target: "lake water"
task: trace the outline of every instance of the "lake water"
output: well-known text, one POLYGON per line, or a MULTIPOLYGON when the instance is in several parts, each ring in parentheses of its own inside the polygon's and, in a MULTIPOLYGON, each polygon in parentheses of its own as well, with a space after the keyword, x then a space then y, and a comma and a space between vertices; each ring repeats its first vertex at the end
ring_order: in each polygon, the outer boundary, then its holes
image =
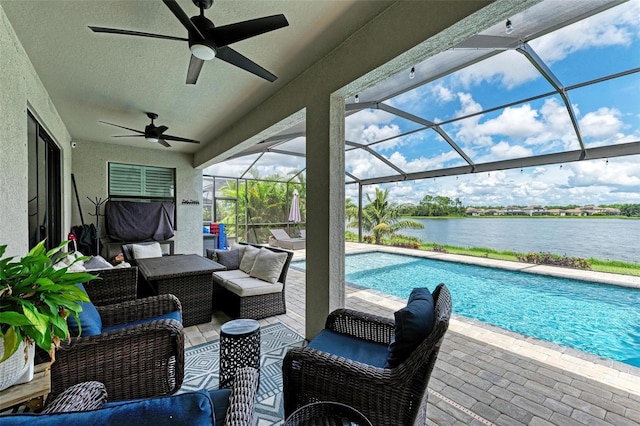
POLYGON ((531 252, 550 252, 571 257, 596 258, 604 260, 619 260, 629 262, 640 263, 640 220, 607 219, 553 218, 462 218, 458 219, 413 219, 423 224, 425 228, 420 230, 405 229, 400 231, 401 234, 418 237, 423 241, 465 247, 485 247, 500 250, 507 250, 524 253, 531 252))

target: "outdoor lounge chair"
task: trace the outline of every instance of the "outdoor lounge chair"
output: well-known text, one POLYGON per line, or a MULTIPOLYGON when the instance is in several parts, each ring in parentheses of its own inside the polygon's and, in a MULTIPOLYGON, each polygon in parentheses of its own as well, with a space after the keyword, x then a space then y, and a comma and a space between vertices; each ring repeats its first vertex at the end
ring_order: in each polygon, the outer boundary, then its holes
POLYGON ((407 338, 421 328, 414 322, 419 316, 415 307, 411 308, 413 293, 409 300, 408 311, 402 310, 396 312, 396 319, 402 321, 403 326, 397 329, 393 319, 347 309, 339 309, 328 315, 324 330, 310 342, 308 347, 290 349, 283 360, 283 390, 285 419, 301 406, 320 401, 341 402, 362 413, 374 425, 392 425, 396 426, 425 425, 428 393, 427 388, 451 315, 451 296, 445 284, 439 284, 433 292, 433 328, 428 334, 414 349, 410 349, 419 339, 414 338, 413 345, 408 345, 407 338), (396 356, 401 349, 406 359, 393 358, 393 351, 387 350, 395 331, 396 344, 402 331, 402 347, 397 347, 396 356))
POLYGON ((270 231, 276 241, 278 247, 290 250, 305 249, 305 238, 291 238, 284 229, 271 229, 270 231))

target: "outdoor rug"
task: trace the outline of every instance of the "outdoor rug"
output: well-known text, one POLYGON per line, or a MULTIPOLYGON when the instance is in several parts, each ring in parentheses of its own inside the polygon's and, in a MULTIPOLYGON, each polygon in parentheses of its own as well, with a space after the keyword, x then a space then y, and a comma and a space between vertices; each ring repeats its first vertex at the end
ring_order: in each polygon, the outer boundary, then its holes
MULTIPOLYGON (((283 324, 277 323, 261 327, 260 341, 261 339, 260 382, 257 397, 254 426, 282 425, 284 416, 282 393, 282 361, 288 349, 303 346, 304 338, 283 324)), ((213 390, 218 388, 219 356, 219 340, 217 340, 185 349, 185 375, 183 385, 178 392, 203 389, 213 390)))

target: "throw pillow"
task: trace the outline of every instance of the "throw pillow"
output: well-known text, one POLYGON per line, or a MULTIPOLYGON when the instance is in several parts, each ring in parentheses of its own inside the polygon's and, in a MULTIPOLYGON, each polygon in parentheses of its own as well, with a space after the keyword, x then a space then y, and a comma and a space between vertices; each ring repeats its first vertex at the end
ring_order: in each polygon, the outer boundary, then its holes
POLYGON ((239 254, 240 260, 241 262, 245 251, 248 246, 248 245, 245 244, 233 243, 230 248, 232 250, 239 250, 239 254))
MULTIPOLYGON (((102 323, 100 315, 93 303, 89 302, 79 302, 83 309, 78 315, 80 322, 80 328, 75 318, 71 314, 67 318, 67 322, 70 334, 75 337, 81 335, 84 337, 98 335, 102 333, 102 323)), ((85 287, 81 284, 76 284, 82 291, 86 293, 85 287)))
POLYGON ((427 288, 416 288, 412 292, 409 298, 407 306, 394 313, 395 321, 395 335, 389 346, 389 351, 386 368, 394 368, 402 364, 432 331, 434 323, 434 306, 433 297, 427 288))
POLYGON ((52 403, 48 404, 42 413, 52 413, 73 412, 95 410, 102 408, 107 401, 107 392, 104 384, 97 381, 85 381, 69 387, 54 399, 52 403))
POLYGON ((162 250, 160 244, 156 242, 151 244, 133 244, 132 249, 133 247, 133 255, 135 259, 139 259, 161 257, 163 256, 162 250))
POLYGON ((277 282, 287 258, 287 253, 277 253, 267 249, 261 249, 258 253, 250 273, 250 276, 256 278, 266 281, 273 284, 277 282))
POLYGON ((215 262, 217 262, 217 259, 216 250, 212 249, 206 249, 206 257, 211 260, 215 262))
POLYGON ((93 270, 100 269, 113 268, 113 266, 101 256, 93 256, 88 260, 84 262, 84 266, 86 270, 93 270))
POLYGON ((239 269, 240 265, 240 254, 239 250, 215 250, 217 260, 216 262, 221 264, 227 268, 227 270, 235 270, 239 269))
POLYGON ((246 245, 245 249, 240 262, 239 269, 248 274, 252 271, 253 265, 258 254, 262 250, 250 245, 246 245))

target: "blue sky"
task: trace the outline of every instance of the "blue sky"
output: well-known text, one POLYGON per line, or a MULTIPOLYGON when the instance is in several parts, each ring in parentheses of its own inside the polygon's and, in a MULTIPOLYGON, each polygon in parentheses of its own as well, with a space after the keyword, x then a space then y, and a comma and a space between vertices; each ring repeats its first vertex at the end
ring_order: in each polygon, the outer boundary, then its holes
MULTIPOLYGON (((417 203, 425 195, 444 195, 459 199, 466 205, 640 203, 640 158, 635 156, 549 166, 382 185, 389 188, 393 201, 417 203)), ((435 122, 445 121, 507 103, 554 91, 551 86, 522 55, 514 51, 506 51, 489 59, 401 95, 389 101, 393 106, 435 122)), ((640 66, 640 1, 631 1, 622 5, 544 36, 529 43, 563 84, 567 86, 640 66)), ((562 100, 558 95, 539 99, 441 126, 476 163, 579 149, 579 144, 562 100)), ((569 91, 569 98, 575 109, 586 148, 640 140, 640 74, 633 75, 569 91)), ((432 131, 424 131, 375 145, 377 151, 408 172, 465 164, 458 155, 432 131)), ((347 139, 365 143, 410 131, 405 121, 379 111, 368 110, 347 118, 347 139)), ((379 170, 387 168, 361 155, 352 154, 350 171, 361 178, 388 174, 379 170)), ((347 186, 348 195, 354 197, 358 188, 347 186)))
MULTIPOLYGON (((494 172, 385 184, 378 187, 389 188, 392 201, 417 203, 426 195, 442 195, 460 199, 464 205, 542 205, 640 203, 640 155, 494 172)), ((390 105, 437 123, 553 91, 552 87, 520 52, 506 51, 498 55, 386 101, 390 105)), ((534 40, 528 42, 565 87, 618 72, 640 67, 640 0, 632 0, 623 4, 534 40)), ((443 129, 475 163, 479 163, 579 149, 579 144, 561 96, 554 95, 442 125, 443 129)), ((346 140, 367 144, 406 172, 413 172, 465 165, 464 160, 433 130, 424 130, 404 136, 397 136, 417 128, 417 124, 380 110, 363 110, 346 118, 346 140), (374 143, 389 138, 386 142, 374 143)), ((568 91, 568 96, 574 107, 586 148, 640 141, 640 72, 624 77, 568 91)), ((372 156, 358 150, 346 152, 347 171, 360 178, 396 175, 395 171, 372 156)), ((304 158, 267 153, 254 167, 262 177, 278 173, 285 176, 292 171, 304 168, 304 158)), ((250 156, 208 168, 207 174, 234 176, 251 165, 257 156, 250 156)), ((298 151, 304 147, 304 138, 299 138, 278 147, 298 151)), ((346 185, 347 197, 357 198, 357 185, 346 185)), ((373 193, 377 186, 366 186, 363 193, 373 193)))

